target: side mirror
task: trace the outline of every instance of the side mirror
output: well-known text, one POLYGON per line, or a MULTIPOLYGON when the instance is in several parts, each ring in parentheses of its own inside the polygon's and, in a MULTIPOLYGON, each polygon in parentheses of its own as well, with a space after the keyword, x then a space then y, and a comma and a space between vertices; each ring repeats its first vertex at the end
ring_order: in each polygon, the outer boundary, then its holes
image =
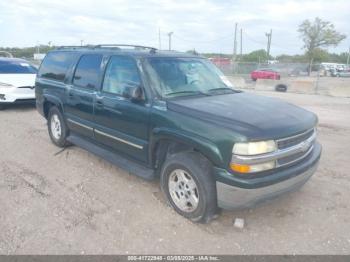
POLYGON ((142 88, 138 85, 126 85, 123 92, 123 97, 124 97, 131 100, 133 102, 140 102, 144 100, 143 96, 143 92, 142 88))

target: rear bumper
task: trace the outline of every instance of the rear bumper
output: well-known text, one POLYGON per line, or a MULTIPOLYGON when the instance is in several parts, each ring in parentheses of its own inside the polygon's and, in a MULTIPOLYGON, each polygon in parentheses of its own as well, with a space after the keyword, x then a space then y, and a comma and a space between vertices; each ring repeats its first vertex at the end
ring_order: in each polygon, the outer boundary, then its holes
MULTIPOLYGON (((245 184, 241 184, 237 181, 233 184, 226 183, 224 180, 217 180, 216 184, 217 192, 218 206, 224 209, 242 209, 252 207, 260 203, 274 198, 286 193, 295 191, 305 184, 316 171, 321 153, 321 146, 317 143, 310 158, 301 164, 294 166, 282 171, 277 172, 268 177, 264 177, 252 180, 245 184), (267 184, 267 179, 269 180, 267 184)), ((221 170, 221 174, 217 174, 217 178, 223 175, 221 170)), ((229 174, 225 174, 227 180, 227 175, 233 176, 229 174)))

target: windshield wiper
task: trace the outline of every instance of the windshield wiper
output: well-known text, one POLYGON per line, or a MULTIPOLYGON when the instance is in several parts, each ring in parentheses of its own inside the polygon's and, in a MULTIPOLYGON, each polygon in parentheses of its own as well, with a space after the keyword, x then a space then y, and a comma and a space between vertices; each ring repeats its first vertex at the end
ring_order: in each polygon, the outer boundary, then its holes
POLYGON ((219 87, 221 88, 217 88, 209 89, 208 92, 221 91, 229 91, 233 93, 237 93, 237 91, 229 87, 219 87))
POLYGON ((181 94, 197 95, 202 95, 209 96, 209 94, 202 92, 198 91, 186 90, 185 90, 183 91, 172 92, 165 94, 165 96, 181 94))

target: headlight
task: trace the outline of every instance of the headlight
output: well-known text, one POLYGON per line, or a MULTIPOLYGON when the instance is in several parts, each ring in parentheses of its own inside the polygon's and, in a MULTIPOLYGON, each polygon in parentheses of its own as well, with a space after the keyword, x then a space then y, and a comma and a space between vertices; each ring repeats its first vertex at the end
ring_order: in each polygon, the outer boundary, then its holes
POLYGON ((232 152, 233 154, 242 155, 255 155, 267 153, 272 152, 276 150, 276 145, 275 141, 271 140, 267 140, 269 141, 252 142, 242 143, 235 143, 232 152))
POLYGON ((260 163, 251 164, 240 161, 235 161, 234 155, 239 156, 253 157, 257 155, 273 152, 277 150, 276 144, 274 140, 268 140, 266 141, 253 142, 239 143, 235 143, 232 151, 233 155, 230 165, 231 170, 241 173, 251 173, 265 171, 276 167, 276 161, 271 161, 260 163))

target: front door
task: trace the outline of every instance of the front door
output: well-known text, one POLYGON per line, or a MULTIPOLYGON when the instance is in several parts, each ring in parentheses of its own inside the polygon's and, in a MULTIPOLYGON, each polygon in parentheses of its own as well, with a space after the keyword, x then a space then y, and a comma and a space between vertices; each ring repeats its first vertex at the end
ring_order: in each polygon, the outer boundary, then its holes
POLYGON ((96 94, 96 89, 100 84, 101 67, 102 55, 98 54, 86 54, 81 57, 76 67, 71 84, 67 88, 67 95, 66 110, 67 124, 72 131, 84 136, 91 138, 93 137, 94 115, 94 101, 96 94))
POLYGON ((134 58, 126 56, 111 56, 107 65, 103 81, 101 90, 97 93, 95 103, 95 120, 96 124, 95 131, 95 137, 98 141, 115 150, 142 162, 147 162, 149 113, 151 109, 143 102, 133 102, 122 94, 128 85, 138 86, 143 87, 136 61, 134 58))

